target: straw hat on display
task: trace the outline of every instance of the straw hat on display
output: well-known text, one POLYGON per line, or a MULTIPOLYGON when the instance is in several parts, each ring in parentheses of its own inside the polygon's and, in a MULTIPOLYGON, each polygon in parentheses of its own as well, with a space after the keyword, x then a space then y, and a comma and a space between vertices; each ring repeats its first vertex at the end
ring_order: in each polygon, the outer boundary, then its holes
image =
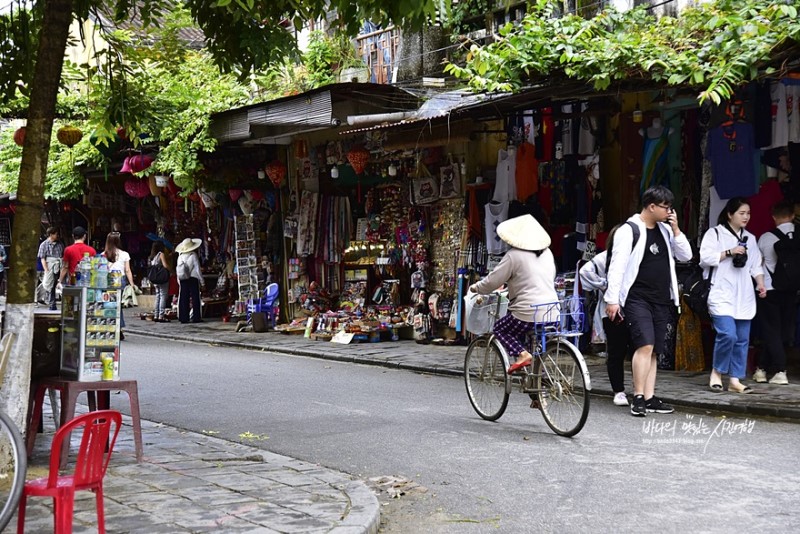
POLYGON ((506 220, 497 226, 497 235, 512 247, 524 250, 534 251, 548 248, 551 243, 551 239, 549 235, 541 225, 532 215, 528 214, 506 220))
POLYGON ((201 246, 202 242, 200 239, 194 238, 185 238, 176 248, 175 246, 175 251, 179 253, 186 253, 191 252, 195 250, 201 246))

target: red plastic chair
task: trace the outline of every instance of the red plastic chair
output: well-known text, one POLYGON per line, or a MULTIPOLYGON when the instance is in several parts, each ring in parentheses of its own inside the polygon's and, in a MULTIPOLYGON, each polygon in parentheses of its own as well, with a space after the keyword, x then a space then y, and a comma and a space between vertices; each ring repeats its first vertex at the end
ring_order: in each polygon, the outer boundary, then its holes
POLYGON ((19 506, 17 534, 23 534, 27 496, 53 497, 54 501, 55 534, 70 534, 72 530, 74 497, 76 491, 89 490, 95 492, 98 522, 98 533, 103 534, 105 530, 104 522, 103 481, 121 424, 121 413, 114 410, 102 410, 90 412, 77 417, 63 425, 56 433, 51 446, 49 476, 26 482, 19 506), (61 446, 64 439, 69 440, 70 432, 83 427, 83 432, 72 474, 59 474, 59 467, 61 456, 61 446))

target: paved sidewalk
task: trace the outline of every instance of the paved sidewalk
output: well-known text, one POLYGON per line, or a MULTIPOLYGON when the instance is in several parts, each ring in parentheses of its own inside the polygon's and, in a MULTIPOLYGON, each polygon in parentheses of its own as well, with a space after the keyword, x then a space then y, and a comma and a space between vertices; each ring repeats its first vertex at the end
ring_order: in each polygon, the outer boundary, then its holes
MULTIPOLYGON (((145 457, 143 463, 136 463, 130 417, 125 417, 104 483, 106 527, 108 533, 187 533, 192 532, 307 533, 355 534, 377 532, 381 515, 377 498, 365 484, 341 473, 316 465, 240 444, 142 420, 145 457)), ((32 533, 53 532, 52 498, 29 498, 24 532, 32 533)), ((97 533, 94 494, 85 491, 76 495, 74 533, 97 533)), ((37 437, 29 475, 46 476, 53 430, 49 404, 44 418, 46 433, 37 437)), ((8 527, 16 530, 16 516, 8 527)), ((72 435, 76 447, 78 438, 72 435)))
MULTIPOLYGON (((291 354, 327 359, 399 368, 434 374, 462 375, 465 350, 464 346, 441 346, 423 345, 403 340, 394 342, 339 344, 305 339, 302 335, 288 335, 275 332, 260 333, 250 332, 237 333, 235 324, 211 319, 197 324, 159 323, 130 319, 125 332, 176 340, 190 341, 291 354)), ((800 376, 789 374, 791 384, 780 386, 746 381, 754 390, 753 394, 717 393, 708 390, 708 372, 680 372, 663 370, 658 373, 657 394, 667 402, 680 406, 741 414, 773 416, 800 420, 800 376)), ((612 392, 605 367, 605 359, 597 356, 586 355, 594 393, 611 396, 612 392)), ((631 385, 630 365, 626 364, 626 384, 631 385)))

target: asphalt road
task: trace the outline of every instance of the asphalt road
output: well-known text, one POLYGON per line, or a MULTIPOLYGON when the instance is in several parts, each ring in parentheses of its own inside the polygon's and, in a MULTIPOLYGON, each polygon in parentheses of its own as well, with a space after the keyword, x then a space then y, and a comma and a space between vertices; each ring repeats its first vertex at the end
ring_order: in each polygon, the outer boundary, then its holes
MULTIPOLYGON (((387 475, 407 494, 391 500, 384 494, 385 532, 475 533, 480 532, 656 532, 792 531, 800 518, 796 497, 800 481, 797 459, 798 425, 774 420, 717 416, 713 413, 689 412, 633 418, 626 409, 613 406, 608 398, 595 397, 586 427, 573 439, 554 436, 525 394, 513 394, 507 413, 495 424, 481 420, 471 409, 462 380, 384 368, 162 340, 131 334, 123 344, 121 376, 139 380, 141 417, 198 432, 206 432, 340 470, 377 485, 387 475)), ((114 398, 115 407, 125 412, 124 399, 114 398)))

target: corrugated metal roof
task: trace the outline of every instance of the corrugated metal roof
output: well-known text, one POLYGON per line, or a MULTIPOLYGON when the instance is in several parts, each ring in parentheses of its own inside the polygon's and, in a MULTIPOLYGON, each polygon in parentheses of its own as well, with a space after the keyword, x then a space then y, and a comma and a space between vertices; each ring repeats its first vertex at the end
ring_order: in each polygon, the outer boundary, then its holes
POLYGON ((304 96, 306 97, 268 103, 258 107, 249 109, 247 113, 247 119, 250 125, 273 126, 291 125, 315 127, 331 126, 332 117, 332 103, 330 90, 304 96))

